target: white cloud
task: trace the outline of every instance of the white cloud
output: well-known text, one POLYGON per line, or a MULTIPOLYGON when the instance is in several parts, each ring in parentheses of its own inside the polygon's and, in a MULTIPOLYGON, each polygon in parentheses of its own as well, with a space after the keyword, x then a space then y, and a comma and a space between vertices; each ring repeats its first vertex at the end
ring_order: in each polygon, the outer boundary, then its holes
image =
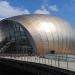
POLYGON ((40 8, 34 11, 36 12, 33 13, 38 14, 51 14, 52 10, 54 12, 56 12, 58 11, 58 7, 55 5, 50 5, 48 4, 48 0, 43 0, 43 2, 40 8))
POLYGON ((38 9, 33 13, 38 14, 50 14, 50 12, 45 9, 38 9))
POLYGON ((45 7, 41 6, 41 8, 36 10, 35 10, 34 14, 50 14, 50 10, 49 12, 45 7))
POLYGON ((14 7, 9 4, 9 2, 5 1, 0 1, 0 16, 5 18, 8 17, 19 15, 24 14, 30 14, 29 10, 25 9, 17 8, 19 7, 14 7))
MULTIPOLYGON (((4 18, 10 17, 18 15, 26 14, 30 14, 30 11, 28 9, 24 9, 17 7, 11 6, 9 2, 7 1, 0 1, 0 20, 4 18)), ((54 12, 58 11, 58 9, 56 5, 50 5, 48 4, 48 0, 43 0, 43 2, 40 8, 37 8, 39 9, 34 10, 33 14, 51 14, 51 11, 55 11, 54 12)))
POLYGON ((56 11, 57 13, 58 9, 56 5, 51 5, 53 6, 49 6, 49 9, 53 11, 56 11))
POLYGON ((44 0, 44 1, 40 8, 36 10, 35 10, 34 14, 50 14, 50 12, 47 8, 47 4, 48 6, 47 1, 44 0))

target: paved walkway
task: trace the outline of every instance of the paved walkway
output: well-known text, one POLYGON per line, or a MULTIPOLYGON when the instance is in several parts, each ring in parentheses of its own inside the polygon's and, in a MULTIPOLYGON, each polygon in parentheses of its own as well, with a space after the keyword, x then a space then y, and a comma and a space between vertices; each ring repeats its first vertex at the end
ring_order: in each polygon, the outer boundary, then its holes
POLYGON ((24 61, 33 62, 37 63, 44 64, 57 67, 70 70, 73 71, 75 71, 75 62, 67 61, 69 62, 64 61, 54 60, 52 59, 40 58, 36 56, 26 56, 22 57, 24 56, 19 57, 15 57, 5 56, 6 57, 2 56, 4 57, 1 56, 1 58, 5 58, 17 60, 24 61))

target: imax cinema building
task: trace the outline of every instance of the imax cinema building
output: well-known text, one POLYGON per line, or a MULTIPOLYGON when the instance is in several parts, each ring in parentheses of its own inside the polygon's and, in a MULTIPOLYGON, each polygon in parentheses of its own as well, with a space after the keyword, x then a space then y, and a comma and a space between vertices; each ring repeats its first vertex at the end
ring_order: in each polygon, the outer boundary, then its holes
POLYGON ((72 28, 72 25, 66 21, 58 17, 51 16, 47 15, 19 15, 21 16, 17 16, 9 18, 4 19, 0 21, 0 53, 16 53, 20 54, 18 53, 28 54, 26 53, 31 54, 42 55, 51 53, 58 54, 58 53, 65 54, 75 54, 75 31, 73 26, 72 28))

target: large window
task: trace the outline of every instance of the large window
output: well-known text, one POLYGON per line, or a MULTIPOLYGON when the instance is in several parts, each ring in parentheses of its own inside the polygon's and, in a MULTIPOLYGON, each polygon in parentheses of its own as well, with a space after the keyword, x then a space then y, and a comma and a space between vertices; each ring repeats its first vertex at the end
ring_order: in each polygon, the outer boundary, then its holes
POLYGON ((27 35, 27 32, 26 29, 24 27, 22 27, 22 25, 20 25, 20 24, 13 21, 6 20, 6 23, 4 23, 8 25, 8 29, 7 28, 8 36, 5 38, 4 42, 6 43, 4 44, 3 49, 5 50, 3 52, 5 52, 5 53, 26 53, 26 54, 31 54, 33 52, 33 49, 27 35), (6 41, 6 42, 5 41, 6 41))

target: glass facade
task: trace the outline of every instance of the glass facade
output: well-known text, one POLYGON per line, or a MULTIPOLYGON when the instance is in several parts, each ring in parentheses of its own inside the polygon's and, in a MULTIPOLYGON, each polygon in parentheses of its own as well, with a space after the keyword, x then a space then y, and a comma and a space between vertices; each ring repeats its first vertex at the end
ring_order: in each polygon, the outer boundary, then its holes
POLYGON ((8 34, 6 38, 4 39, 2 43, 3 43, 3 47, 1 48, 3 48, 2 52, 7 53, 21 53, 32 54, 33 49, 29 40, 27 36, 27 32, 25 28, 21 27, 23 26, 21 25, 20 24, 13 21, 6 20, 6 23, 4 23, 8 25, 8 29, 7 27, 6 32, 8 32, 8 34))

